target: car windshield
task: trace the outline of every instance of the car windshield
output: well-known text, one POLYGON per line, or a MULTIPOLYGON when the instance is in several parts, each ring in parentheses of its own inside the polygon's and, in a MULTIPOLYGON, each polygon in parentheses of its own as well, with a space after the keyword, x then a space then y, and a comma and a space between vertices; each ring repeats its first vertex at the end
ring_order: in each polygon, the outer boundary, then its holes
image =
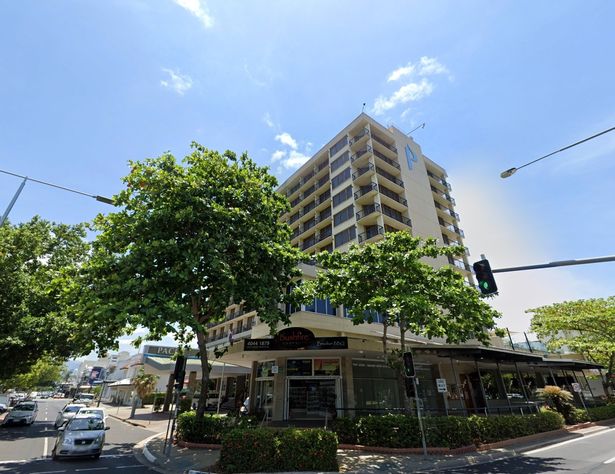
POLYGON ((85 410, 81 409, 79 413, 98 417, 103 417, 103 412, 100 410, 85 410))
POLYGON ((19 411, 34 411, 34 404, 18 404, 14 409, 14 410, 19 411))
POLYGON ((73 419, 67 427, 67 431, 79 431, 100 430, 104 430, 104 422, 99 418, 93 418, 83 418, 73 419))
POLYGON ((81 406, 67 406, 64 411, 67 412, 77 412, 83 407, 81 406))

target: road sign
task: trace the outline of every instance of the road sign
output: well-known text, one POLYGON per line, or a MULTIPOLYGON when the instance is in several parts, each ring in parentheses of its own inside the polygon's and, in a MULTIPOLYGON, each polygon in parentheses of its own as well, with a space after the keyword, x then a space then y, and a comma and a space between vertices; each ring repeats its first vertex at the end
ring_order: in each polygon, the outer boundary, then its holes
POLYGON ((437 378, 436 381, 437 391, 440 393, 446 393, 447 391, 447 386, 446 379, 442 378, 437 378))
POLYGON ((572 388, 574 392, 580 393, 582 390, 580 383, 572 383, 572 388))

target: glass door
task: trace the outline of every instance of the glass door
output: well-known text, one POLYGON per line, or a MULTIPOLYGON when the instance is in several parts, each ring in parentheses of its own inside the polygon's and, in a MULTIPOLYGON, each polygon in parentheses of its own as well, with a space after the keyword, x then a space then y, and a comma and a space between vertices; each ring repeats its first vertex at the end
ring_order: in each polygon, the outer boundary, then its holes
POLYGON ((327 416, 334 417, 336 413, 337 389, 337 379, 288 379, 288 419, 323 419, 327 416))

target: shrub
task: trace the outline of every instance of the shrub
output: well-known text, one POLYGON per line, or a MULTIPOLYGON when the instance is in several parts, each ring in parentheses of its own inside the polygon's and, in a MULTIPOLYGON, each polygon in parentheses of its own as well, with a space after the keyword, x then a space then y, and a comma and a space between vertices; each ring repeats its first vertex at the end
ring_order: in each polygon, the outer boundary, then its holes
POLYGON ((421 440, 419 427, 417 418, 404 415, 386 414, 388 415, 378 416, 370 415, 359 419, 358 424, 358 440, 359 444, 370 446, 378 446, 399 448, 406 447, 421 447, 421 440))
POLYGON ((523 416, 511 415, 506 416, 484 417, 473 416, 469 418, 472 429, 472 435, 476 443, 490 443, 538 433, 558 429, 562 427, 564 422, 563 417, 559 414, 555 412, 546 410, 535 414, 523 416))
POLYGON ((590 421, 590 417, 588 413, 584 410, 575 408, 569 415, 569 418, 570 424, 576 424, 585 422, 590 421))
POLYGON ((178 409, 179 413, 189 412, 192 408, 192 400, 188 397, 184 397, 186 398, 180 398, 179 401, 179 405, 178 409))
POLYGON ((615 418, 615 405, 606 405, 604 406, 588 408, 589 419, 592 421, 598 421, 608 419, 615 418))
POLYGON ((232 430, 223 437, 222 448, 220 454, 219 467, 225 472, 229 473, 262 472, 275 471, 278 462, 277 447, 278 443, 273 432, 266 429, 258 428, 249 430, 243 429, 236 429, 232 430))
POLYGON ((280 433, 278 440, 279 452, 279 462, 276 468, 283 471, 338 471, 337 456, 337 437, 334 433, 321 429, 311 429, 307 430, 289 429, 280 433))
POLYGON ((560 413, 564 418, 567 424, 573 424, 573 420, 571 417, 575 407, 570 403, 574 396, 568 391, 564 390, 557 386, 548 385, 543 388, 537 390, 537 397, 545 402, 548 407, 560 413))
POLYGON ((345 444, 358 444, 358 427, 357 423, 358 419, 346 417, 340 417, 331 421, 329 427, 337 436, 340 443, 345 444))
POLYGON ((214 415, 206 415, 199 419, 194 411, 189 411, 180 414, 177 419, 177 438, 188 442, 220 444, 222 436, 225 431, 225 424, 222 417, 214 415))
POLYGON ((449 416, 447 417, 428 417, 423 420, 425 428, 427 445, 435 447, 445 447, 454 448, 466 446, 473 444, 472 430, 468 417, 449 416))

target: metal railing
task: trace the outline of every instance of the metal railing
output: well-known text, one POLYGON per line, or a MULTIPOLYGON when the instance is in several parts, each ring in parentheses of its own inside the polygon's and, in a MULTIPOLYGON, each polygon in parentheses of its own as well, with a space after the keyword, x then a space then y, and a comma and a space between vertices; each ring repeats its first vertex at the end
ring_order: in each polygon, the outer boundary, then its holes
POLYGON ((358 168, 356 172, 352 174, 352 177, 353 181, 355 180, 364 174, 375 169, 373 164, 368 162, 368 166, 364 167, 358 168))
POLYGON ((389 144, 387 143, 382 139, 376 135, 372 134, 372 139, 390 150, 396 153, 397 153, 397 149, 395 145, 389 144))
POLYGON ((374 204, 363 206, 362 210, 356 213, 356 220, 358 221, 370 214, 377 212, 380 212, 381 208, 379 203, 375 203, 374 204))
POLYGON ((354 193, 354 199, 356 200, 362 196, 374 190, 375 190, 379 189, 377 184, 372 182, 369 185, 363 186, 358 191, 354 193))
POLYGON ((363 130, 352 138, 350 139, 349 143, 351 146, 358 141, 367 135, 368 137, 370 133, 368 129, 366 128, 363 129, 363 130))
POLYGON ((379 226, 374 226, 369 228, 364 232, 358 235, 358 242, 361 243, 374 237, 378 235, 384 235, 385 231, 384 231, 383 227, 378 225, 379 226))
POLYGON ((355 162, 358 159, 365 154, 369 152, 372 152, 372 148, 368 145, 366 147, 361 149, 351 156, 351 162, 355 162))

